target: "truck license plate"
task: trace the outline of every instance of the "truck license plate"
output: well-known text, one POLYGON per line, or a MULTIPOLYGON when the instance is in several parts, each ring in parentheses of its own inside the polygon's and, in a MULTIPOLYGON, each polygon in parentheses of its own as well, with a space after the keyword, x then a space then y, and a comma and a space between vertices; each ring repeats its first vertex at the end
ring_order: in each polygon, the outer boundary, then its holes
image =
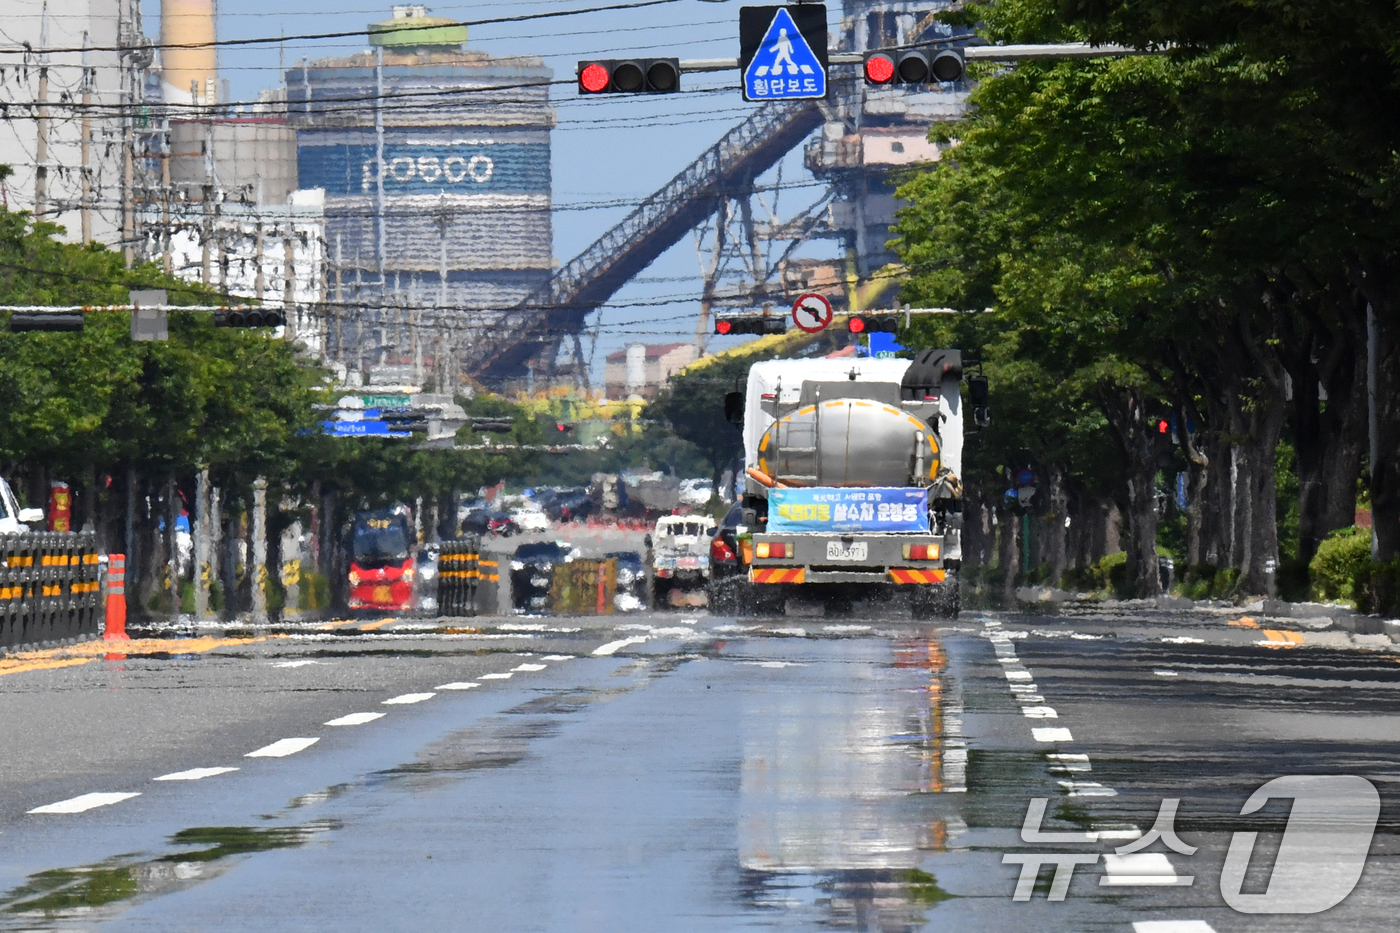
POLYGON ((826 547, 826 555, 828 560, 841 561, 865 561, 868 556, 868 542, 856 542, 846 545, 839 541, 828 541, 826 547))

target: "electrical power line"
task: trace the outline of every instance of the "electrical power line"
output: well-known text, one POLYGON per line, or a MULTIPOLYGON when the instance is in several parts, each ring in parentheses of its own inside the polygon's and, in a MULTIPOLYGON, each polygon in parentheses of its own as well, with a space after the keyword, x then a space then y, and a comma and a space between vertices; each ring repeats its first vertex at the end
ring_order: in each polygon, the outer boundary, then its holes
MULTIPOLYGON (((368 29, 221 40, 192 43, 151 43, 143 48, 187 50, 217 47, 232 47, 284 43, 290 41, 301 41, 366 36, 370 34, 368 29)), ((575 9, 522 14, 461 21, 452 25, 469 27, 503 23, 534 21, 603 12, 637 9, 672 4, 682 0, 631 0, 629 2, 575 9)), ((75 47, 51 47, 40 51, 52 54, 91 52, 124 52, 133 50, 130 46, 79 46, 75 47)), ((400 32, 441 29, 442 23, 414 24, 403 21, 404 25, 396 25, 385 31, 400 32)), ((18 49, 0 49, 0 54, 33 55, 37 50, 26 47, 18 49)))

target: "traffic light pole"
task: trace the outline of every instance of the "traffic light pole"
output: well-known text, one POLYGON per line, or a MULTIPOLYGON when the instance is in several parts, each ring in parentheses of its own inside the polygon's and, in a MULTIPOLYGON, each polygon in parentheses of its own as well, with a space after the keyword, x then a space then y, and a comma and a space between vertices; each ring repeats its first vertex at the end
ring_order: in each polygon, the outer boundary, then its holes
MULTIPOLYGON (((1088 43, 1060 43, 987 46, 965 46, 961 50, 966 61, 1011 62, 1044 59, 1084 59, 1166 54, 1171 48, 1162 48, 1145 50, 1119 45, 1092 45, 1088 43)), ((719 72, 739 69, 738 59, 693 59, 679 61, 681 73, 719 72)), ((832 51, 827 54, 830 65, 861 65, 869 52, 842 52, 832 51)))

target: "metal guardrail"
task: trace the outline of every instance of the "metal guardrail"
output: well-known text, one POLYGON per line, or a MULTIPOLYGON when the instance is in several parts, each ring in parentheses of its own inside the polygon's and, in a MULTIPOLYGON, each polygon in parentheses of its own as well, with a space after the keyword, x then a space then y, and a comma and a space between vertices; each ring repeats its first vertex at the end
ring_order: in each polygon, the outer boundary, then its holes
POLYGON ((102 626, 100 567, 95 535, 88 533, 34 532, 0 536, 0 649, 100 636, 102 626))
POLYGON ((495 590, 499 578, 496 560, 480 553, 481 540, 476 535, 442 542, 439 550, 437 584, 438 613, 448 617, 467 617, 493 611, 495 603, 495 590))

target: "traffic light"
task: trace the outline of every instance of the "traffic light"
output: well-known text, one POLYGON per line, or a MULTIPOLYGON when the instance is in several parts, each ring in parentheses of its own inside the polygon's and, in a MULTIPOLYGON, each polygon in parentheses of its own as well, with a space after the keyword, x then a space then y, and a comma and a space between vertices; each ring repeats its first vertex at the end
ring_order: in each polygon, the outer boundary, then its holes
POLYGON ((786 318, 772 316, 751 316, 727 316, 717 317, 714 324, 714 333, 718 335, 734 335, 751 334, 766 335, 786 333, 786 318))
POLYGON ((265 309, 231 310, 218 311, 214 313, 214 323, 216 327, 236 327, 241 328, 274 327, 285 324, 285 319, 280 309, 272 308, 265 309))
POLYGON ((847 329, 850 334, 887 333, 896 333, 898 329, 898 316, 894 315, 878 316, 854 315, 847 319, 847 329))
POLYGON ((647 94, 675 93, 679 90, 680 80, 679 58, 653 59, 599 60, 580 62, 578 66, 578 90, 581 95, 592 95, 610 93, 647 94))
POLYGON ((556 440, 571 440, 574 435, 575 424, 561 422, 555 422, 554 427, 554 435, 556 440))
POLYGON ((81 332, 84 328, 84 315, 79 312, 49 313, 37 313, 15 312, 10 315, 9 328, 10 332, 81 332))
POLYGON ((954 82, 963 79, 964 61, 962 52, 956 49, 927 48, 894 52, 880 51, 867 53, 864 63, 864 74, 867 84, 875 86, 886 86, 896 84, 917 84, 954 82))

